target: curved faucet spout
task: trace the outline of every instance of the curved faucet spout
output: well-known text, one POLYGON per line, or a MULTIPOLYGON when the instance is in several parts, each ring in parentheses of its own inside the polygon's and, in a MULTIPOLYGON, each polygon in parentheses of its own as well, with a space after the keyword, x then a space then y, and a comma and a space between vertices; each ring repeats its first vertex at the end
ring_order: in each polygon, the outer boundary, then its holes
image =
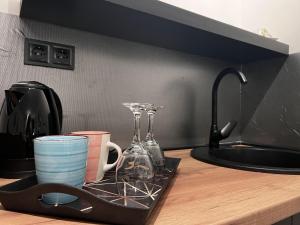
POLYGON ((213 85, 212 94, 212 121, 210 135, 209 146, 214 148, 218 148, 219 146, 219 141, 223 139, 228 137, 234 128, 236 124, 236 122, 232 121, 233 122, 229 123, 233 125, 227 127, 226 130, 226 135, 224 135, 224 129, 228 124, 221 130, 218 129, 217 112, 217 107, 218 89, 220 82, 225 75, 229 74, 233 74, 237 76, 242 84, 246 84, 247 80, 244 74, 240 71, 233 68, 226 68, 219 73, 213 85))

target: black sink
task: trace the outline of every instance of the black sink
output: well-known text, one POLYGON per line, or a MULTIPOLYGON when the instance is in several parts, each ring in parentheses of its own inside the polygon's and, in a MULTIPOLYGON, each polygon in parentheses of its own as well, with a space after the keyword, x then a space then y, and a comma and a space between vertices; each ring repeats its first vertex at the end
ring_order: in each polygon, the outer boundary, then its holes
POLYGON ((200 147, 192 149, 191 155, 192 157, 201 161, 221 166, 240 169, 273 173, 300 174, 300 151, 267 147, 254 146, 242 144, 237 144, 233 145, 222 145, 218 148, 200 147))

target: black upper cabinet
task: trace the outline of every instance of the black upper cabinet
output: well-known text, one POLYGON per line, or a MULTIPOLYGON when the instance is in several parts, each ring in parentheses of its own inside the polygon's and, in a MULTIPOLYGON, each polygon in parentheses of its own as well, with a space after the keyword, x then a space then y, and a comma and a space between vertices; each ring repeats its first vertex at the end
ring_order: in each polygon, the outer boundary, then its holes
POLYGON ((198 55, 223 59, 236 62, 242 63, 288 55, 289 49, 288 45, 258 35, 190 12, 167 4, 159 1, 153 0, 138 1, 136 0, 42 0, 22 0, 21 17, 55 24, 106 35, 133 41, 148 44, 198 55))

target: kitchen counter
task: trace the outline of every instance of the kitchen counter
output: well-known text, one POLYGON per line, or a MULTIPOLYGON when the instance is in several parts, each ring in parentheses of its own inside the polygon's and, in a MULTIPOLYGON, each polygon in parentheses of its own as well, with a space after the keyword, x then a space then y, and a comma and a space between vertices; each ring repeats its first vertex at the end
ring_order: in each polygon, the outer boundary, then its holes
MULTIPOLYGON (((204 225, 263 225, 272 224, 300 212, 300 175, 282 175, 243 171, 219 167, 194 160, 190 156, 190 150, 166 151, 167 156, 179 157, 182 158, 176 177, 163 197, 162 200, 149 219, 149 224, 162 225, 187 225, 191 224, 204 225)), ((71 220, 63 220, 59 218, 32 215, 6 211, 0 206, 0 225, 27 225, 31 224, 50 225, 98 224, 97 223, 71 220)), ((13 181, 14 180, 0 179, 0 186, 13 181)))

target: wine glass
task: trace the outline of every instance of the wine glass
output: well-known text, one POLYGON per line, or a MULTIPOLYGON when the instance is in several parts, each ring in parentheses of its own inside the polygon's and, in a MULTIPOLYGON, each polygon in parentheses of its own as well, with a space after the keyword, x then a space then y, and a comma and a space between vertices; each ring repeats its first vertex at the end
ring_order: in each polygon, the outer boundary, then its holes
POLYGON ((154 176, 154 170, 151 158, 147 151, 144 148, 141 142, 140 133, 140 119, 145 106, 145 104, 137 103, 123 103, 124 106, 130 109, 134 116, 134 133, 132 141, 129 147, 124 151, 122 156, 116 168, 116 181, 118 188, 119 194, 123 196, 146 197, 151 193, 152 185, 152 180, 154 176))
POLYGON ((143 145, 144 147, 149 153, 156 171, 157 172, 161 171, 164 167, 165 165, 165 161, 164 154, 160 147, 158 142, 154 139, 153 128, 154 119, 155 115, 158 110, 163 108, 163 106, 155 106, 152 104, 145 104, 144 110, 147 112, 148 120, 148 130, 144 142, 143 140, 143 145))

